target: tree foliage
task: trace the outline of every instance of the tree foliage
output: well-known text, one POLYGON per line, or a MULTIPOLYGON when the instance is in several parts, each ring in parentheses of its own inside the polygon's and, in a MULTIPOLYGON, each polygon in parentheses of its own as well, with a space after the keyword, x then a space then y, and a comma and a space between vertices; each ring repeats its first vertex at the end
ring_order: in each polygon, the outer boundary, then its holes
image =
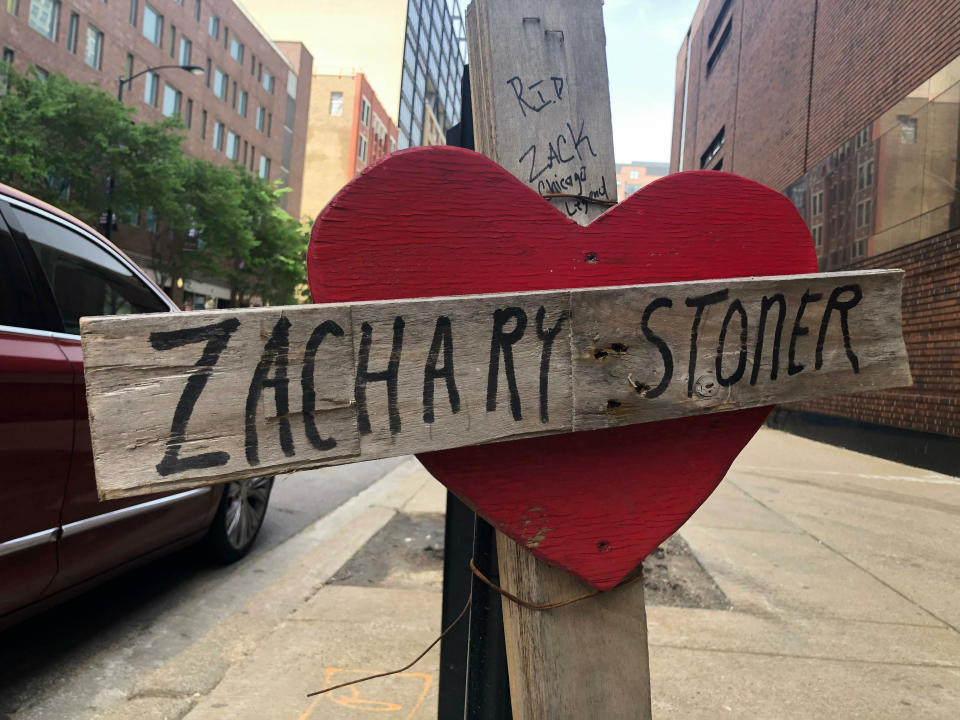
POLYGON ((283 191, 247 172, 241 165, 219 166, 184 154, 182 124, 178 116, 158 122, 134 122, 134 112, 97 86, 73 82, 56 73, 42 79, 35 73, 19 74, 6 64, 0 64, 0 86, 7 89, 0 97, 0 181, 60 207, 94 225, 109 204, 122 222, 132 222, 148 210, 154 220, 148 229, 155 272, 170 279, 196 273, 221 280, 231 288, 234 304, 247 304, 254 295, 271 304, 294 302, 295 289, 304 283, 307 231, 277 206, 283 191))

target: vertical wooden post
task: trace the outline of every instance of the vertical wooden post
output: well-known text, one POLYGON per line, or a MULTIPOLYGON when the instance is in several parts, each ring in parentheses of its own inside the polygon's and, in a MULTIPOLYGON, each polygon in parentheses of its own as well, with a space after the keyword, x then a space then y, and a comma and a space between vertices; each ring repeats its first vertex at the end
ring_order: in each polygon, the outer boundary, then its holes
MULTIPOLYGON (((544 195, 555 194, 551 201, 560 210, 584 226, 604 212, 608 206, 578 198, 616 201, 616 182, 601 0, 473 0, 467 11, 466 22, 470 61, 474 128, 476 148, 544 195)), ((618 591, 555 610, 536 613, 504 599, 503 606, 512 705, 515 720, 552 720, 592 718, 642 720, 651 718, 649 671, 643 585, 636 583, 618 591)), ((544 564, 499 532, 497 539, 501 581, 505 589, 535 604, 572 598, 590 591, 587 585, 565 572, 544 564)))

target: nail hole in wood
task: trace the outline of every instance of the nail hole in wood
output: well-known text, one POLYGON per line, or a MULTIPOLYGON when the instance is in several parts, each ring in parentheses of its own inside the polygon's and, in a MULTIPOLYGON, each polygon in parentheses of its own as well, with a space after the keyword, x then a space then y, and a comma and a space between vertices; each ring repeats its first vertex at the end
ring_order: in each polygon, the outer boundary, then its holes
POLYGON ((585 257, 586 263, 591 264, 596 264, 598 261, 597 254, 594 252, 588 252, 585 257))
POLYGON ((599 360, 601 360, 607 357, 609 355, 608 354, 605 350, 599 349, 594 353, 594 357, 599 360))
POLYGON ((618 401, 610 398, 607 402, 607 409, 610 410, 616 409, 622 405, 622 403, 618 401))
POLYGON ((601 541, 597 543, 597 548, 599 552, 608 552, 612 549, 609 542, 605 541, 601 541))
POLYGON ((626 353, 629 347, 620 343, 613 343, 610 347, 613 352, 618 353, 626 353))

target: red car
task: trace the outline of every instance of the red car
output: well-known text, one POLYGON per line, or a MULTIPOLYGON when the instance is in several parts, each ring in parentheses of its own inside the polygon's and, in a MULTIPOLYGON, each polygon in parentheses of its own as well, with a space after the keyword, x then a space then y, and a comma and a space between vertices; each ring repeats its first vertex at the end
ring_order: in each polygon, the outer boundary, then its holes
POLYGON ((236 560, 248 552, 263 522, 272 485, 272 477, 126 500, 99 502, 96 491, 86 404, 79 329, 80 316, 172 311, 178 308, 131 260, 95 231, 69 215, 6 186, 0 184, 0 627, 145 561, 202 539, 224 561, 236 560))

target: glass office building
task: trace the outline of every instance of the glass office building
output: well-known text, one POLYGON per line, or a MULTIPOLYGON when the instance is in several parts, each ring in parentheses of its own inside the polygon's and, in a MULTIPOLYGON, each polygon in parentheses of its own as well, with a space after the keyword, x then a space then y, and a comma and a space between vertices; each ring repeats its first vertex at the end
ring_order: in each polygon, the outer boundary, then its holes
POLYGON ((463 17, 456 0, 408 0, 407 16, 398 122, 399 131, 398 148, 443 142, 443 134, 452 126, 459 122, 461 108, 460 87, 463 66, 466 61, 466 47, 463 17))

